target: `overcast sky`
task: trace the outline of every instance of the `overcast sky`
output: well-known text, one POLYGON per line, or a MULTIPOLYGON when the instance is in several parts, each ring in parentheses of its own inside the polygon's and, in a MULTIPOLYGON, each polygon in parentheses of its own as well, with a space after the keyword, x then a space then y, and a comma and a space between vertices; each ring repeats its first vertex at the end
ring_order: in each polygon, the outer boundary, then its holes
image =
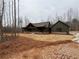
MULTIPOLYGON (((53 18, 55 18, 57 14, 58 16, 64 16, 64 14, 66 15, 67 14, 67 12, 71 7, 72 9, 77 10, 79 9, 79 0, 20 0, 20 16, 24 18, 25 16, 28 17, 30 19, 30 22, 41 22, 41 21, 47 21, 48 18, 51 18, 51 20, 54 20, 53 18)), ((5 0, 6 2, 5 6, 9 6, 9 1, 12 1, 12 0, 5 0)), ((7 7, 5 8, 7 11, 9 11, 9 7, 7 7)), ((9 15, 6 16, 9 17, 9 15)), ((25 22, 22 23, 25 24, 25 22)), ((15 1, 18 1, 18 0, 15 1)), ((62 19, 65 20, 65 19, 62 19)), ((1 1, 1 0, 0 0, 1 1)), ((77 12, 76 12, 77 13, 77 12)), ((6 18, 7 19, 7 18, 6 18)), ((56 20, 56 19, 55 19, 56 20)), ((4 24, 5 24, 5 23, 4 24)))
POLYGON ((59 15, 63 15, 63 13, 68 12, 66 11, 70 8, 76 9, 79 8, 79 0, 20 0, 20 15, 22 16, 26 16, 32 19, 32 21, 39 21, 39 19, 46 19, 48 16, 53 17, 57 14, 56 13, 59 15))

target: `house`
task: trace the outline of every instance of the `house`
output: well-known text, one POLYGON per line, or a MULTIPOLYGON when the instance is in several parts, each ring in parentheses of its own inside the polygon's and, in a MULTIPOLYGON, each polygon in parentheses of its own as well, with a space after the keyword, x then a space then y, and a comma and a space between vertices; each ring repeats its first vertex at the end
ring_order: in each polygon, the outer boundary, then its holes
POLYGON ((65 33, 69 34, 69 27, 70 29, 69 25, 68 25, 61 21, 56 22, 55 24, 51 25, 50 22, 46 22, 36 23, 29 23, 26 27, 22 28, 23 30, 23 31, 36 32, 50 32, 48 33, 57 32, 67 32, 65 33))
POLYGON ((56 32, 67 32, 65 33, 69 34, 69 27, 70 29, 69 25, 68 25, 65 23, 61 21, 56 22, 54 25, 51 26, 51 31, 56 32))
POLYGON ((51 22, 43 22, 39 23, 30 23, 25 27, 23 29, 22 27, 23 31, 36 32, 48 32, 49 28, 48 30, 50 23, 51 22))

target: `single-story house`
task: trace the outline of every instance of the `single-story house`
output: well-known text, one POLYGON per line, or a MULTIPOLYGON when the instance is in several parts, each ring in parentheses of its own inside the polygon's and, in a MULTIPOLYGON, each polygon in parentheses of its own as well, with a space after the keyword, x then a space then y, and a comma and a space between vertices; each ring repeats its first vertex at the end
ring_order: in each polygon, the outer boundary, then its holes
POLYGON ((22 28, 23 31, 27 31, 34 32, 47 32, 50 24, 50 22, 43 22, 39 23, 30 23, 25 27, 22 28))
POLYGON ((55 32, 67 32, 65 33, 69 34, 69 27, 70 29, 69 25, 68 25, 65 23, 61 21, 60 21, 56 22, 56 23, 52 25, 52 24, 49 23, 51 22, 47 22, 35 23, 29 23, 26 27, 22 28, 23 30, 23 31, 36 32, 50 32, 48 33, 55 32))

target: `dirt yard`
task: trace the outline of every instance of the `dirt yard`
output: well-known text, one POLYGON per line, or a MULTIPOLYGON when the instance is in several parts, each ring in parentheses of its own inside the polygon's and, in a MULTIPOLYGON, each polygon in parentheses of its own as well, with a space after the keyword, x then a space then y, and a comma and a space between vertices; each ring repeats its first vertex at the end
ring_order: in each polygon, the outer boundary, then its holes
POLYGON ((0 44, 0 59, 79 59, 79 44, 76 43, 71 41, 73 37, 72 35, 49 35, 45 34, 47 35, 42 35, 28 34, 20 34, 20 37, 17 37, 17 39, 14 39, 0 44), (46 38, 48 39, 45 39, 46 38))
POLYGON ((26 37, 30 38, 34 40, 43 41, 53 41, 51 42, 58 41, 71 40, 75 37, 72 35, 65 35, 53 34, 21 34, 23 33, 19 34, 21 37, 26 37))

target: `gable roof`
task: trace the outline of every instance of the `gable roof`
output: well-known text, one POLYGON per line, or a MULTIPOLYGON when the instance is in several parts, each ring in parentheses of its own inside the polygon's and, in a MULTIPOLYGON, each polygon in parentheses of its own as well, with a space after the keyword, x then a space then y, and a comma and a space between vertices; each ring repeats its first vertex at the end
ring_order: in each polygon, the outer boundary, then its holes
POLYGON ((61 23, 68 27, 71 27, 69 25, 59 20, 60 21, 58 21, 54 24, 53 25, 51 24, 49 23, 51 22, 46 22, 34 23, 30 23, 25 27, 23 28, 26 28, 30 26, 33 27, 49 27, 49 24, 51 28, 52 27, 53 27, 60 22, 61 23))
POLYGON ((27 26, 28 28, 29 25, 33 27, 36 27, 31 23, 30 22, 27 26))
POLYGON ((22 28, 25 29, 29 27, 29 26, 32 27, 36 27, 31 23, 30 23, 25 27, 22 28))
POLYGON ((49 27, 50 22, 43 22, 39 23, 34 23, 32 24, 36 27, 49 27))
POLYGON ((59 20, 59 21, 55 23, 52 27, 53 27, 60 22, 61 23, 68 27, 71 27, 69 25, 59 20))
POLYGON ((29 26, 34 27, 49 27, 50 23, 51 22, 41 22, 39 23, 30 23, 25 27, 23 27, 23 29, 29 27, 29 26))

